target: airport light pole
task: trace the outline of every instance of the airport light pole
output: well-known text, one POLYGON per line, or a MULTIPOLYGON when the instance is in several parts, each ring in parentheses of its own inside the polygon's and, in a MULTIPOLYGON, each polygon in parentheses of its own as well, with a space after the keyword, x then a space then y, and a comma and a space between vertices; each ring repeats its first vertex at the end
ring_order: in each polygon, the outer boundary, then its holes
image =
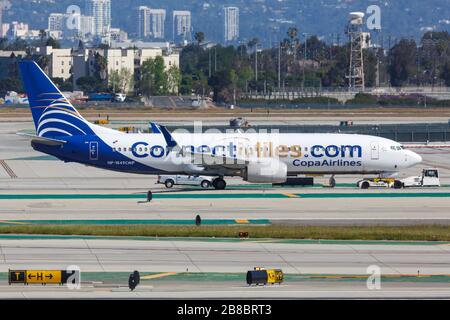
POLYGON ((258 44, 256 44, 255 47, 255 80, 257 83, 258 79, 258 44))
POLYGON ((305 87, 306 75, 305 68, 306 70, 307 51, 307 41, 308 33, 303 33, 304 38, 305 37, 304 54, 303 71, 302 89, 304 92, 305 87))
POLYGON ((281 41, 279 42, 278 55, 278 89, 280 92, 281 86, 281 41))

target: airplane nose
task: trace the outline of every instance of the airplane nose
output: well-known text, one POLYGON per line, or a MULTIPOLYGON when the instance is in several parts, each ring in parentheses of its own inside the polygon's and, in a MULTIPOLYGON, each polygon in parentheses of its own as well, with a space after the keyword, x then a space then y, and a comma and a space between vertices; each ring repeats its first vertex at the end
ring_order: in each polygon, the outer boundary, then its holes
POLYGON ((423 161, 423 158, 418 154, 414 152, 410 151, 409 157, 408 157, 410 161, 412 166, 419 164, 423 161))

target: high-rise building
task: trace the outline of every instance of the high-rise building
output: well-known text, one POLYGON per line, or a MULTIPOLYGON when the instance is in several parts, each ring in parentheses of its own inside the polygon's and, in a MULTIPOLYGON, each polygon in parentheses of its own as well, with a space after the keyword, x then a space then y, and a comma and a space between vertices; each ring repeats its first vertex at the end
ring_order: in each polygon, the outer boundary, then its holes
POLYGON ((63 31, 64 27, 65 20, 67 16, 67 15, 59 13, 51 13, 48 18, 48 31, 52 32, 55 31, 63 31))
MULTIPOLYGON (((0 1, 0 26, 4 25, 3 24, 3 3, 4 2, 0 1)), ((0 35, 1 36, 3 37, 3 34, 0 35)))
POLYGON ((25 38, 29 30, 29 25, 22 22, 13 21, 11 24, 11 27, 9 31, 11 34, 11 36, 13 39, 18 38, 25 38))
POLYGON ((78 30, 81 36, 82 35, 84 37, 88 35, 94 35, 95 32, 94 27, 94 17, 81 15, 79 19, 79 28, 78 30))
POLYGON ((150 9, 150 20, 151 36, 156 39, 164 39, 165 37, 165 28, 166 10, 164 9, 150 9))
POLYGON ((239 37, 239 8, 235 7, 225 7, 224 10, 224 15, 225 19, 224 24, 224 38, 225 42, 231 42, 237 40, 239 37))
POLYGON ((139 16, 138 21, 139 25, 138 30, 138 35, 140 39, 143 39, 149 36, 150 36, 150 8, 149 8, 145 6, 140 6, 138 10, 138 14, 139 16))
POLYGON ((139 37, 142 38, 151 37, 155 39, 165 39, 165 28, 166 10, 162 9, 153 9, 143 6, 139 7, 139 37))
POLYGON ((93 26, 94 36, 104 37, 108 37, 110 32, 111 24, 111 0, 86 0, 86 16, 93 16, 93 26))
POLYGON ((174 42, 177 38, 181 38, 181 40, 190 40, 191 28, 191 12, 189 11, 179 11, 175 10, 174 12, 173 10, 173 38, 174 42))

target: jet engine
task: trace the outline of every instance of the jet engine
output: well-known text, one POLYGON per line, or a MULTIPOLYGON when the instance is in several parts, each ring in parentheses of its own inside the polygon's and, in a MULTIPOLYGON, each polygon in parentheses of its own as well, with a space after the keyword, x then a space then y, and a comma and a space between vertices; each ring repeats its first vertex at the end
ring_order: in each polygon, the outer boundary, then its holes
POLYGON ((250 162, 244 171, 243 177, 245 181, 252 183, 283 183, 287 181, 287 168, 286 164, 276 159, 266 159, 255 162, 250 162))

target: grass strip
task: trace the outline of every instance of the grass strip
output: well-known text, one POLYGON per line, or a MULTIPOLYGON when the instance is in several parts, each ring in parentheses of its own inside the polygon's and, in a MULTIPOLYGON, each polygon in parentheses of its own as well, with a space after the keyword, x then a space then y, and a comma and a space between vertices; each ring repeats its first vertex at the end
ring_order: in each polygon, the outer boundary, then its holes
POLYGON ((419 226, 337 226, 330 227, 322 226, 281 226, 277 225, 263 226, 253 226, 249 225, 241 226, 174 226, 164 225, 158 226, 148 225, 24 225, 15 225, 11 226, 0 226, 0 234, 9 235, 51 235, 92 236, 112 236, 163 237, 239 238, 239 232, 248 232, 251 239, 286 239, 301 240, 305 239, 322 240, 379 240, 402 241, 450 241, 450 226, 427 225, 419 226))

